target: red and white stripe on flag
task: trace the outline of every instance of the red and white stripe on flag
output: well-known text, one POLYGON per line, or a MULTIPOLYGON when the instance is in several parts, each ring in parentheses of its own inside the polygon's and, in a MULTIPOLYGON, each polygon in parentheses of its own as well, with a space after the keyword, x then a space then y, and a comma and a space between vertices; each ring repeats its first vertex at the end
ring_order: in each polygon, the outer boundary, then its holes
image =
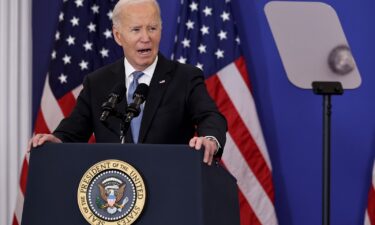
POLYGON ((364 224, 367 225, 375 225, 375 161, 374 164, 372 174, 372 181, 369 192, 368 197, 368 201, 364 224))
POLYGON ((206 80, 208 91, 215 101, 219 109, 227 119, 228 123, 227 143, 222 158, 223 162, 232 175, 236 177, 239 189, 240 211, 241 225, 255 225, 259 224, 268 225, 274 225, 278 224, 274 207, 274 195, 272 181, 271 165, 264 140, 253 97, 251 92, 247 73, 244 58, 241 57, 232 63, 226 66, 215 75, 206 80))
POLYGON ((205 0, 183 0, 181 4, 181 9, 178 19, 178 28, 176 33, 174 50, 172 57, 183 63, 188 63, 202 69, 209 93, 216 103, 221 113, 226 117, 228 124, 227 141, 225 145, 222 160, 229 172, 237 178, 239 192, 241 225, 278 225, 274 205, 274 196, 271 165, 251 90, 250 80, 243 56, 238 24, 235 20, 236 9, 232 7, 231 1, 225 0, 217 0, 213 1, 205 0))

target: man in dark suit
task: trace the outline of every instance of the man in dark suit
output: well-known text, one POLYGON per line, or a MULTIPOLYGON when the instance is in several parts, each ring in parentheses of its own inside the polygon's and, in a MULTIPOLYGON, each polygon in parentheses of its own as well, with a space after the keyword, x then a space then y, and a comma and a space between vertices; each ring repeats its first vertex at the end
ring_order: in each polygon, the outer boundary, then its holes
MULTIPOLYGON (((202 71, 195 67, 168 60, 159 52, 159 47, 162 25, 158 3, 154 0, 120 0, 116 5, 113 11, 113 34, 116 41, 123 49, 125 57, 88 75, 83 83, 84 87, 77 100, 77 104, 71 115, 63 120, 52 134, 37 134, 30 141, 29 148, 38 146, 47 141, 54 142, 87 142, 93 132, 97 142, 119 142, 119 121, 112 117, 108 118, 106 127, 99 119, 102 112, 101 104, 107 100, 110 90, 115 86, 122 83, 126 86, 127 96, 133 82, 149 84, 149 93, 142 110, 140 127, 138 131, 133 124, 126 135, 126 142, 162 144, 188 144, 198 150, 204 145, 205 152, 203 161, 210 165, 214 155, 221 156, 225 141, 226 119, 219 113, 215 104, 209 96, 206 89, 202 71)), ((124 112, 129 102, 125 99, 116 106, 124 112)))

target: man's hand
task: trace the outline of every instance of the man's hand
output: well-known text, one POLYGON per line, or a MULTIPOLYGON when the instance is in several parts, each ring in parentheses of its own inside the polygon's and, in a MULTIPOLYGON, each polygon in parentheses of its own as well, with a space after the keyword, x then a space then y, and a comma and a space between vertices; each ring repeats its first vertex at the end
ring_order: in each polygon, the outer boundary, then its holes
POLYGON ((32 147, 34 148, 39 146, 45 143, 45 142, 62 143, 62 141, 58 138, 51 134, 36 134, 29 140, 27 152, 30 152, 32 147))
POLYGON ((189 142, 189 146, 196 149, 196 150, 200 150, 202 146, 203 145, 205 149, 204 155, 203 162, 209 164, 207 165, 211 165, 212 163, 214 154, 218 151, 218 147, 215 141, 214 140, 203 137, 193 137, 189 142))

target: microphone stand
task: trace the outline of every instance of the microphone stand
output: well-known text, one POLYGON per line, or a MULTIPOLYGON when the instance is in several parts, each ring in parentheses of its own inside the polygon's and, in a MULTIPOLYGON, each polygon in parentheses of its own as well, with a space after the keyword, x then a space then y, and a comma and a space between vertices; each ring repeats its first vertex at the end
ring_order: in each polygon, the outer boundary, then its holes
POLYGON ((330 148, 331 130, 331 107, 332 109, 331 100, 331 95, 343 95, 343 88, 341 82, 316 82, 316 81, 312 83, 313 90, 315 94, 323 96, 323 172, 323 177, 322 184, 323 182, 322 205, 322 225, 330 225, 330 170, 331 152, 330 148))
POLYGON ((130 127, 131 120, 135 117, 139 115, 139 111, 138 110, 138 114, 129 114, 129 112, 125 113, 119 113, 121 114, 118 118, 122 119, 121 120, 120 129, 120 138, 121 144, 125 144, 125 140, 126 134, 130 127))
MULTIPOLYGON (((113 108, 110 115, 112 115, 117 118, 121 120, 120 127, 120 142, 121 144, 125 144, 126 142, 126 134, 128 131, 130 127, 130 123, 133 117, 129 116, 128 115, 128 114, 120 112, 114 109, 113 108)), ((102 121, 103 125, 105 125, 108 129, 109 127, 106 121, 102 121)), ((114 132, 116 132, 111 129, 110 130, 114 132)))
POLYGON ((141 110, 140 105, 141 104, 135 104, 134 102, 129 105, 128 106, 125 113, 119 113, 118 112, 119 116, 116 116, 121 119, 120 132, 121 135, 120 136, 121 143, 124 144, 125 142, 125 138, 126 134, 129 129, 130 125, 132 119, 138 116, 139 116, 141 110))
MULTIPOLYGON (((139 115, 141 111, 141 105, 145 100, 148 93, 148 87, 147 85, 142 83, 143 84, 138 85, 137 88, 134 93, 133 98, 133 102, 129 104, 127 108, 126 109, 125 113, 120 112, 116 110, 114 105, 110 105, 109 109, 106 110, 110 110, 108 115, 107 116, 113 115, 121 120, 120 127, 120 140, 121 144, 124 144, 126 140, 125 141, 126 134, 128 131, 130 127, 130 123, 133 118, 139 116, 139 115)), ((105 119, 101 120, 104 124, 105 126, 105 119)), ((105 106, 104 104, 103 107, 105 106)))
POLYGON ((125 144, 126 142, 125 137, 126 139, 126 134, 130 127, 130 121, 125 120, 122 118, 121 117, 120 130, 120 140, 121 144, 125 144))

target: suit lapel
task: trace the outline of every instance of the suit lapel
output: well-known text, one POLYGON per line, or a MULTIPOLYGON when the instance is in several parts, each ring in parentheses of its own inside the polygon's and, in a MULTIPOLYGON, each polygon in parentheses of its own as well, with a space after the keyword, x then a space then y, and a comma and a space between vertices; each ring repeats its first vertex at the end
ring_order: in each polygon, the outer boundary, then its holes
POLYGON ((173 65, 170 60, 165 59, 160 53, 158 56, 158 62, 150 84, 148 97, 147 97, 142 119, 139 138, 139 143, 143 143, 151 124, 152 120, 153 120, 158 107, 167 88, 172 77, 171 69, 173 69, 173 65))

